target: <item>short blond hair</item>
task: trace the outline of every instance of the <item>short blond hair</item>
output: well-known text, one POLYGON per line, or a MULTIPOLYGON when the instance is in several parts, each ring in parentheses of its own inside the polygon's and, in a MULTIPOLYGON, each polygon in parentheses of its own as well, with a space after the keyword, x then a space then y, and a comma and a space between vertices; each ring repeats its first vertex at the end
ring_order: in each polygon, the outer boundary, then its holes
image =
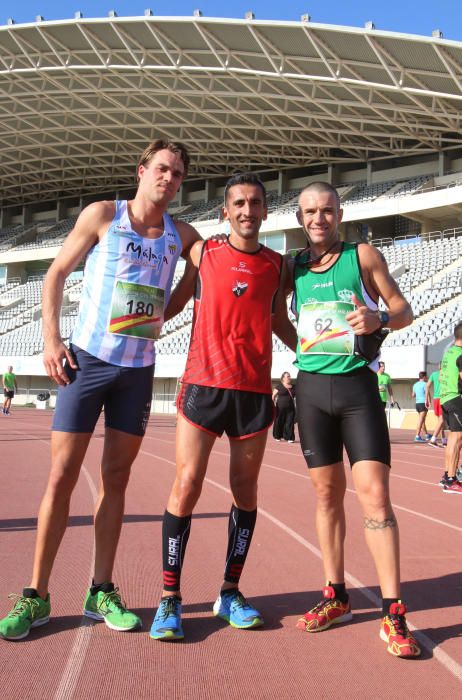
POLYGON ((136 170, 137 181, 139 181, 139 177, 138 172, 141 165, 146 166, 157 152, 161 150, 168 150, 180 156, 184 166, 184 178, 187 175, 190 162, 190 157, 187 149, 185 145, 179 142, 171 141, 163 139, 157 139, 149 144, 142 153, 139 159, 136 170))

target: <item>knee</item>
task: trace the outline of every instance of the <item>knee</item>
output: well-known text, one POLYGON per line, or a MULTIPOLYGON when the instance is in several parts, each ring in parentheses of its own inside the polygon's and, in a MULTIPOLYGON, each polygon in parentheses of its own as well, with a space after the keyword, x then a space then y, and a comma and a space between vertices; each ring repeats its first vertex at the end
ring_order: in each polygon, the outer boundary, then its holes
POLYGON ((109 466, 103 465, 101 481, 102 483, 102 487, 105 492, 110 491, 124 492, 127 486, 130 476, 131 466, 124 463, 116 464, 118 463, 113 463, 109 466))
POLYGON ((358 496, 363 507, 365 514, 373 515, 380 515, 387 516, 391 511, 391 504, 388 489, 382 482, 372 482, 358 492, 358 496))
POLYGON ((188 471, 183 471, 176 479, 174 485, 172 495, 175 501, 176 509, 183 514, 190 514, 194 508, 200 496, 202 488, 202 480, 195 474, 188 471))
POLYGON ((46 492, 46 496, 53 501, 62 501, 65 499, 69 499, 73 491, 78 477, 71 470, 61 469, 55 469, 51 471, 48 481, 46 492))
POLYGON ((343 507, 343 502, 345 491, 342 485, 331 483, 322 483, 318 484, 315 484, 317 503, 318 510, 331 511, 343 507))

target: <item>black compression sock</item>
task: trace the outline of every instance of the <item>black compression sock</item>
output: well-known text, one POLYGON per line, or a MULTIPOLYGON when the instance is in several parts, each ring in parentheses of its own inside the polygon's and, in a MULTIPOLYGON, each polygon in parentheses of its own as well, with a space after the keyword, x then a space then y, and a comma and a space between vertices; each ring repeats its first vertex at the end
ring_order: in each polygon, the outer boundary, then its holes
POLYGON ((331 582, 330 586, 334 589, 335 593, 335 597, 343 603, 347 603, 349 599, 349 595, 346 591, 346 587, 345 583, 338 583, 332 584, 331 582))
POLYGON ((174 515, 165 510, 162 531, 163 557, 163 590, 175 592, 180 590, 181 571, 187 543, 189 538, 191 522, 191 515, 180 517, 174 515))
POLYGON ((250 545, 255 526, 257 514, 257 509, 250 511, 245 511, 233 505, 230 512, 228 530, 228 545, 224 577, 225 582, 238 584, 243 569, 250 545))
POLYGON ((398 598, 394 598, 390 599, 383 598, 382 605, 382 613, 384 617, 390 614, 390 606, 394 603, 400 602, 398 598))

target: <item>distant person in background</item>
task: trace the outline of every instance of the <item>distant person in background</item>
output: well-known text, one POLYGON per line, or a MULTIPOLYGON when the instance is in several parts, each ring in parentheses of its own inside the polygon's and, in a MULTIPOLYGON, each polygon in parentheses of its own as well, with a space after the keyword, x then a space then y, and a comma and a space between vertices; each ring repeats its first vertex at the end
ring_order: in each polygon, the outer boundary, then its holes
POLYGON ((431 406, 431 399, 430 392, 433 385, 433 406, 434 414, 437 419, 437 423, 433 435, 428 443, 431 447, 444 447, 445 442, 446 442, 444 434, 444 421, 442 409, 440 401, 440 381, 439 379, 441 367, 441 362, 437 371, 436 369, 430 376, 426 385, 426 405, 431 406), (441 445, 438 441, 438 438, 441 433, 441 445))
POLYGON ((432 437, 428 432, 426 424, 426 418, 428 411, 428 406, 426 396, 427 375, 425 371, 421 371, 417 382, 413 385, 411 394, 415 401, 416 410, 418 414, 418 424, 414 441, 418 443, 424 443, 432 437), (424 438, 421 434, 423 430, 424 438))
POLYGON ((385 363, 381 360, 377 373, 378 387, 381 400, 385 409, 389 397, 391 405, 394 405, 394 400, 392 388, 391 383, 391 379, 390 375, 385 372, 385 363))
POLYGON ((12 366, 8 366, 7 372, 3 374, 3 384, 4 396, 5 398, 2 411, 3 415, 10 415, 10 408, 12 400, 16 392, 18 391, 16 379, 12 366))
POLYGON ((275 440, 279 441, 283 439, 290 443, 295 442, 295 434, 294 430, 296 410, 295 403, 295 387, 293 383, 289 372, 284 372, 281 377, 281 381, 276 386, 273 391, 273 399, 276 409, 276 416, 273 428, 273 436, 275 440))
POLYGON ((440 483, 445 493, 462 493, 462 484, 458 479, 456 475, 462 448, 462 322, 458 322, 454 330, 454 345, 447 350, 442 358, 440 376, 440 399, 443 411, 443 416, 449 430, 448 442, 445 451, 445 473, 440 483))

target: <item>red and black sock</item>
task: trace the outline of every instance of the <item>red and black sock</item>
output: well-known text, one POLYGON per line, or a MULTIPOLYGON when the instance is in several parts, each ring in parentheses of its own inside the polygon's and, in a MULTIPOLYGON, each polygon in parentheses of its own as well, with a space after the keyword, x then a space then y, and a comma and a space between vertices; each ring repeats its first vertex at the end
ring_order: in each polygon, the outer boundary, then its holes
POLYGON ((230 512, 228 530, 228 545, 224 577, 224 580, 228 582, 238 584, 245 562, 255 527, 257 514, 257 509, 250 511, 245 511, 240 509, 233 505, 230 512))
POLYGON ((187 543, 189 538, 191 522, 191 515, 183 517, 179 517, 172 514, 166 510, 164 514, 162 532, 163 558, 163 586, 165 591, 175 591, 180 590, 180 584, 181 572, 187 543))

